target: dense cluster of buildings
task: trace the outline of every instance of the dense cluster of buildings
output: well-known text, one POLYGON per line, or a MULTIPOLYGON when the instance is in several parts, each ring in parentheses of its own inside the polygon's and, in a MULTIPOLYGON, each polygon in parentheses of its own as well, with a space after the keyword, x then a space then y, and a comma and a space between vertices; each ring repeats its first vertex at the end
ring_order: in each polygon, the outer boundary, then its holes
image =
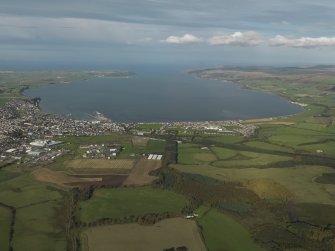
POLYGON ((116 158, 119 154, 121 152, 122 148, 123 147, 115 145, 97 144, 90 144, 92 145, 85 146, 81 146, 82 149, 85 149, 85 154, 84 152, 82 156, 83 158, 98 159, 112 159, 116 158))
MULTIPOLYGON (((113 132, 122 132, 125 130, 122 124, 114 123, 105 118, 98 120, 87 121, 85 120, 77 120, 67 117, 42 113, 36 104, 33 100, 12 100, 0 109, 0 160, 8 157, 19 158, 24 154, 33 156, 48 155, 42 153, 49 153, 48 149, 52 149, 61 142, 49 140, 57 136, 67 135, 84 136, 92 136, 106 134, 113 132)), ((53 154, 50 158, 54 157, 53 154)))

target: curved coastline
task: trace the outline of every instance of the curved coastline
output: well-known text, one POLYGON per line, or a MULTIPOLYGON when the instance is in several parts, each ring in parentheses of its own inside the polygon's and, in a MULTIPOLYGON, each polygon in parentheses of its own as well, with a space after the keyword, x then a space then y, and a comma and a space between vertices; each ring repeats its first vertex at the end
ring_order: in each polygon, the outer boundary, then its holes
POLYGON ((288 117, 292 117, 303 113, 306 112, 306 108, 310 104, 302 104, 294 101, 288 96, 281 93, 262 90, 256 89, 258 88, 253 88, 246 84, 244 84, 238 81, 228 80, 230 79, 212 78, 208 78, 199 76, 196 72, 191 71, 187 72, 187 73, 199 79, 204 79, 212 81, 218 81, 230 83, 236 85, 237 85, 242 89, 244 89, 254 91, 261 93, 265 93, 280 97, 284 99, 288 102, 292 104, 296 105, 302 108, 302 111, 296 113, 284 115, 276 116, 266 117, 251 119, 242 119, 238 121, 248 121, 250 120, 255 121, 260 120, 258 121, 266 120, 270 120, 283 118, 288 117))
MULTIPOLYGON (((266 113, 270 113, 269 109, 266 109, 262 112, 263 108, 259 110, 257 110, 257 106, 260 107, 261 105, 255 103, 256 107, 256 110, 254 110, 250 113, 249 114, 247 109, 245 114, 243 107, 248 104, 243 102, 246 102, 243 100, 239 100, 242 102, 241 104, 237 104, 240 102, 236 102, 237 106, 237 108, 228 106, 227 114, 225 114, 225 110, 222 110, 222 114, 218 113, 217 115, 210 114, 209 116, 205 115, 206 116, 200 115, 204 118, 195 117, 194 118, 194 114, 185 119, 180 114, 174 115, 174 113, 172 117, 175 116, 175 119, 168 118, 171 117, 171 111, 172 110, 168 111, 167 116, 164 117, 165 114, 163 110, 162 114, 161 119, 154 118, 154 115, 153 117, 148 119, 148 116, 140 117, 140 115, 136 118, 132 120, 131 118, 122 119, 118 118, 116 119, 107 112, 106 111, 106 107, 104 111, 98 108, 92 106, 92 110, 94 107, 94 111, 98 111, 104 114, 111 119, 121 123, 153 123, 157 122, 158 123, 181 122, 192 122, 215 121, 222 121, 233 120, 240 121, 253 119, 258 119, 283 117, 295 115, 300 113, 304 111, 304 110, 297 112, 290 113, 281 115, 277 115, 275 114, 272 116, 262 116, 261 113, 266 113), (242 111, 241 115, 238 114, 238 111, 242 111), (236 110, 231 110, 232 113, 230 115, 230 109, 234 109, 236 110), (221 119, 226 116, 227 118, 221 119)), ((227 88, 231 90, 229 91, 233 91, 232 94, 232 98, 234 95, 234 91, 238 93, 240 93, 239 88, 241 90, 246 89, 244 85, 231 81, 227 80, 223 80, 228 84, 226 87, 220 86, 214 83, 213 88, 227 88), (233 86, 235 85, 237 84, 239 89, 237 89, 233 87, 229 87, 229 85, 233 86)), ((190 84, 194 84, 196 91, 198 91, 197 95, 201 95, 198 97, 202 97, 202 93, 197 90, 196 88, 201 88, 205 90, 203 87, 204 82, 203 84, 201 81, 205 81, 203 80, 210 81, 214 79, 208 79, 200 78, 196 77, 196 78, 200 80, 200 82, 196 83, 195 83, 188 79, 186 79, 187 85, 187 87, 184 83, 180 88, 189 88, 190 84)), ((140 85, 146 82, 148 80, 144 78, 141 79, 136 79, 136 82, 132 81, 131 83, 136 86, 132 86, 131 88, 138 88, 142 89, 146 90, 151 88, 148 87, 152 87, 156 85, 146 86, 147 85, 142 86, 140 85)), ((266 97, 267 102, 271 98, 264 96, 261 95, 265 94, 269 94, 272 95, 277 98, 282 98, 282 97, 273 93, 269 92, 268 93, 263 91, 248 88, 248 90, 253 92, 261 98, 266 97)), ((44 101, 46 97, 42 97, 36 93, 38 95, 32 95, 33 93, 26 93, 29 92, 33 89, 24 89, 23 91, 23 95, 33 97, 38 96, 36 97, 41 97, 44 101)), ((48 113, 65 114, 63 115, 70 113, 75 115, 75 117, 79 118, 80 119, 78 115, 77 117, 74 111, 73 110, 65 113, 61 113, 56 111, 48 111, 44 110, 43 106, 43 102, 41 106, 43 112, 43 110, 48 113)), ((179 83, 178 80, 179 77, 176 75, 177 76, 172 76, 171 83, 173 83, 171 88, 179 88, 179 86, 172 82, 174 81, 179 83)), ((155 96, 153 101, 151 105, 148 103, 147 106, 148 107, 152 108, 155 103, 155 101, 160 102, 159 96, 158 99, 155 96)), ((102 83, 100 82, 107 78, 91 78, 96 81, 97 81, 96 84, 102 83)), ((73 81, 72 83, 82 84, 86 85, 86 87, 84 86, 86 89, 87 85, 89 84, 85 84, 82 80, 77 80, 79 81, 73 81)), ((218 98, 216 89, 212 89, 214 90, 210 90, 210 92, 214 92, 216 96, 214 97, 218 98)), ((282 103, 283 107, 286 107, 287 110, 292 109, 282 103)), ((282 104, 277 100, 271 105, 276 104, 282 104)), ((120 105, 118 113, 122 113, 122 108, 120 105)), ((121 85, 120 82, 112 80, 115 85, 115 83, 121 85)), ((277 113, 280 113, 280 106, 279 108, 275 108, 277 109, 277 113)), ((189 74, 190 77, 193 78, 195 77, 193 74, 189 74)), ((191 102, 201 102, 202 99, 198 100, 191 102)), ((249 99, 251 100, 256 98, 256 96, 255 96, 251 98, 249 99)), ((108 89, 108 91, 114 91, 114 89, 108 89)), ((86 111, 85 114, 89 113, 90 114, 92 112, 86 111)), ((244 93, 243 95, 249 95, 248 93, 244 93)), ((125 107, 125 112, 127 112, 127 107, 125 107)), ((171 96, 172 100, 176 97, 171 96)), ((219 108, 219 107, 215 107, 215 109, 220 109, 219 108)), ((80 110, 85 110, 85 107, 82 109, 80 110)), ((207 108, 205 109, 211 109, 211 107, 207 108)), ((161 84, 164 85, 165 81, 161 84)), ((222 102, 228 102, 226 101, 219 101, 222 102)), ((251 108, 248 107, 250 112, 251 108)), ((154 81, 157 81, 157 79, 154 79, 154 81)), ((146 102, 150 102, 148 100, 144 102, 146 102)), ((193 108, 196 109, 200 107, 198 107, 193 108)), ((130 84, 128 82, 124 82, 127 84, 127 83, 130 84)), ((169 104, 170 106, 171 102, 171 100, 169 104)), ((35 91, 37 89, 35 88, 34 88, 35 91)), ((222 92, 222 89, 219 90, 222 92)), ((257 99, 254 101, 257 102, 257 99)), ((284 101, 287 102, 287 99, 284 101)), ((109 79, 113 79, 115 78, 111 78, 109 79)), ((133 97, 129 97, 130 99, 133 97)), ((204 99, 206 100, 206 96, 204 99)), ((150 98, 152 97, 147 96, 150 98)), ((188 113, 185 114, 189 115, 188 113)), ((219 80, 222 81, 222 79, 219 80)), ((124 81, 122 84, 123 85, 124 81)), ((143 90, 141 91, 144 92, 143 90)), ((170 95, 172 94, 167 94, 170 95)), ((75 96, 74 99, 76 98, 75 96)), ((68 98, 71 99, 73 98, 68 98)), ((175 102, 174 100, 173 103, 175 102)), ((215 111, 218 112, 217 110, 215 111)))

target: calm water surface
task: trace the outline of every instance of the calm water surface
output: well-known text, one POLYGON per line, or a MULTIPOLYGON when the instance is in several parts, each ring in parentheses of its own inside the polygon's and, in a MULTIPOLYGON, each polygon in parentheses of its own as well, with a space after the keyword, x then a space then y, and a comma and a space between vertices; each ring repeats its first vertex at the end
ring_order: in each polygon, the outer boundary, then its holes
POLYGON ((301 107, 295 105, 280 97, 270 94, 243 89, 238 85, 227 82, 199 79, 187 74, 172 73, 152 74, 145 73, 126 78, 98 78, 59 85, 52 85, 26 90, 24 95, 42 98, 41 107, 44 112, 63 114, 71 114, 76 118, 84 119, 96 111, 101 112, 114 121, 120 122, 187 121, 242 119, 260 118, 294 114, 303 111, 301 107))

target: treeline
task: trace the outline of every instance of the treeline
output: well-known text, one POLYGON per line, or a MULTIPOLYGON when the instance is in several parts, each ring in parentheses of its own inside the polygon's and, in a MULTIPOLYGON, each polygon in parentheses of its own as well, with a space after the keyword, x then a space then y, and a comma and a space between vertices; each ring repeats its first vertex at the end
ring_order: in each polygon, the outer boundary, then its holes
POLYGON ((8 249, 9 251, 13 251, 12 240, 13 242, 14 232, 14 227, 16 219, 16 209, 13 207, 6 204, 0 202, 0 206, 9 209, 11 213, 11 220, 9 232, 9 239, 8 241, 9 245, 8 249))
POLYGON ((163 249, 163 251, 188 251, 188 248, 184 246, 180 246, 182 247, 173 248, 175 247, 163 249))
POLYGON ((177 146, 177 142, 171 138, 166 140, 164 155, 162 161, 162 167, 166 167, 170 164, 174 164, 177 163, 177 157, 178 151, 177 146))
POLYGON ((239 214, 249 211, 254 207, 262 208, 266 207, 266 203, 262 200, 253 192, 242 187, 239 183, 225 182, 210 178, 203 178, 198 175, 185 174, 174 169, 170 168, 164 168, 157 170, 156 174, 159 178, 154 185, 158 187, 171 190, 177 193, 183 194, 188 200, 188 204, 183 208, 182 213, 187 214, 191 213, 200 206, 203 205, 216 208, 220 210, 228 208, 229 210, 239 214), (229 205, 233 205, 230 208, 229 205))
POLYGON ((117 224, 136 223, 143 225, 152 225, 160 221, 165 219, 177 217, 182 215, 175 213, 165 212, 163 213, 155 213, 138 216, 131 215, 120 218, 102 218, 92 222, 79 222, 78 225, 80 227, 93 227, 100 226, 117 224))
POLYGON ((77 208, 80 201, 87 200, 91 198, 94 192, 94 187, 90 186, 82 189, 76 188, 71 189, 69 193, 65 197, 62 209, 61 209, 63 213, 65 233, 67 242, 67 251, 81 251, 80 233, 80 229, 81 223, 77 215, 77 208))
POLYGON ((170 213, 172 212, 155 213, 138 216, 133 215, 127 216, 120 218, 102 218, 92 222, 82 222, 79 217, 78 212, 78 206, 80 201, 89 200, 93 195, 94 191, 94 187, 92 185, 91 187, 81 188, 74 188, 70 190, 69 194, 65 197, 64 204, 62 210, 64 217, 64 226, 66 235, 67 245, 67 251, 81 251, 81 243, 80 232, 82 228, 91 227, 110 225, 116 224, 135 223, 135 222, 142 225, 152 225, 160 221, 165 219, 179 217, 183 215, 180 213, 170 213))

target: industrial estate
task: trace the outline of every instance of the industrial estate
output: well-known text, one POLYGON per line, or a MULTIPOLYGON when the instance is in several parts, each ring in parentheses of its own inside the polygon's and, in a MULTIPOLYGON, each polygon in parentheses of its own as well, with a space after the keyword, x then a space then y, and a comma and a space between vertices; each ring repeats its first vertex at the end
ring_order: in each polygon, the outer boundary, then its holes
POLYGON ((21 94, 23 89, 50 84, 70 84, 74 80, 96 77, 124 77, 128 74, 113 72, 0 72, 0 250, 70 251, 131 250, 191 251, 252 250, 335 250, 335 66, 319 66, 306 68, 293 67, 287 68, 240 68, 236 67, 198 70, 189 73, 201 78, 229 81, 257 91, 270 92, 283 97, 303 107, 303 112, 289 116, 247 120, 150 123, 117 123, 98 112, 89 120, 80 120, 67 116, 45 113, 39 108, 39 97, 25 97, 21 94))

